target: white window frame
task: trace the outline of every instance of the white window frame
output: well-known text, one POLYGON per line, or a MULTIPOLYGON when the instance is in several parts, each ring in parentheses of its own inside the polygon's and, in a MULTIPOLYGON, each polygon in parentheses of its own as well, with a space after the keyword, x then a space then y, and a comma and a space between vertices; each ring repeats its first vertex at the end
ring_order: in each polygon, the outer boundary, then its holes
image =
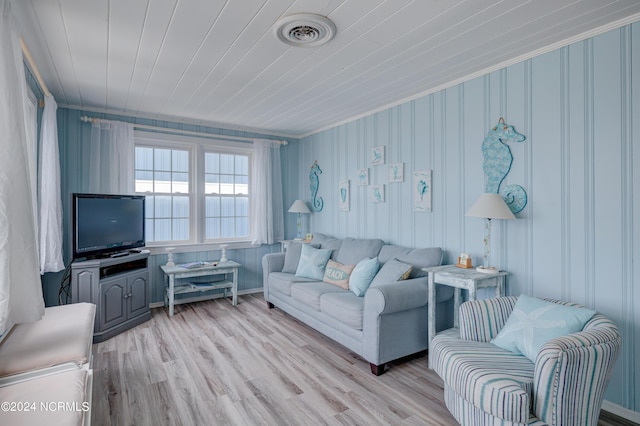
MULTIPOLYGON (((205 239, 206 220, 205 215, 205 173, 204 154, 207 152, 224 154, 245 155, 249 157, 249 198, 251 198, 251 178, 254 149, 252 143, 240 143, 217 139, 213 134, 211 139, 175 134, 168 134, 134 130, 134 145, 144 147, 188 150, 189 154, 190 220, 189 227, 190 241, 161 241, 147 242, 147 247, 153 253, 163 253, 166 247, 176 247, 178 252, 217 250, 221 244, 227 244, 234 248, 251 247, 251 219, 253 208, 249 200, 249 236, 242 238, 229 238, 213 240, 205 239)), ((136 192, 137 195, 145 195, 146 193, 136 192)))

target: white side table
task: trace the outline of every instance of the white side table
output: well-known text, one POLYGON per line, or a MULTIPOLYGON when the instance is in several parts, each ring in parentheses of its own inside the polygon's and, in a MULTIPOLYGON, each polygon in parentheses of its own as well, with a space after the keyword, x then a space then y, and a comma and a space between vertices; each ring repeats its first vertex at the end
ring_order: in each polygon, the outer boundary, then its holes
POLYGON ((429 278, 428 313, 428 339, 430 344, 436 333, 436 293, 435 284, 454 286, 454 326, 458 328, 458 318, 461 299, 460 289, 464 289, 469 291, 468 300, 476 300, 477 289, 495 287, 495 293, 496 297, 504 295, 507 272, 501 271, 493 274, 489 274, 478 272, 474 269, 468 269, 460 268, 454 265, 446 265, 437 267, 423 268, 422 270, 428 273, 429 278))
POLYGON ((174 304, 187 303, 197 301, 210 299, 217 296, 215 295, 185 298, 178 300, 174 299, 176 294, 196 294, 210 290, 223 289, 225 298, 227 298, 227 289, 231 289, 231 302, 233 306, 237 306, 238 278, 238 270, 242 265, 232 260, 224 262, 219 262, 215 265, 205 265, 190 269, 184 268, 180 265, 172 266, 161 265, 160 267, 164 273, 166 278, 165 306, 169 306, 169 316, 174 316, 174 304), (193 285, 188 283, 183 286, 176 286, 175 279, 180 279, 196 277, 214 276, 216 275, 226 275, 224 280, 200 286, 193 285), (227 274, 231 275, 230 281, 225 278, 227 274))

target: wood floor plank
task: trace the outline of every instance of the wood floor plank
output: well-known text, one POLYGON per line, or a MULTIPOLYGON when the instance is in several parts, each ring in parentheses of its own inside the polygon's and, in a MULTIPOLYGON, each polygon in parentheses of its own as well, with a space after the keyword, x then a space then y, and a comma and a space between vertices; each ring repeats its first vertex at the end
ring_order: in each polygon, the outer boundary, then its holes
MULTIPOLYGON (((221 299, 178 305, 172 318, 164 308, 153 309, 151 320, 94 346, 94 387, 92 407, 92 425, 99 425, 289 425, 425 425, 445 426, 457 424, 444 405, 442 380, 428 367, 426 356, 389 364, 386 373, 378 377, 370 373, 369 364, 350 351, 278 309, 268 309, 260 293, 240 296, 237 308, 221 299)), ((599 425, 617 424, 601 420, 599 425)))

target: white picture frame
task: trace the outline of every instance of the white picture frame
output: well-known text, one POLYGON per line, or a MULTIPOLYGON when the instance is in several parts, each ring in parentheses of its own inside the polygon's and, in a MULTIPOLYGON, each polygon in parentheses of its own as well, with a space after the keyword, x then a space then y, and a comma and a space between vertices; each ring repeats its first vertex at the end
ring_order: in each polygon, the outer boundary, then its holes
POLYGON ((419 212, 432 212, 432 170, 428 170, 426 171, 416 171, 413 175, 413 187, 414 211, 419 212))
POLYGON ((389 165, 389 183, 400 183, 404 182, 404 163, 394 163, 389 165))
POLYGON ((362 168, 357 170, 357 185, 360 186, 368 186, 369 184, 369 169, 367 168, 362 168))
POLYGON ((385 163, 385 147, 383 146, 380 146, 372 148, 371 155, 371 165, 384 165, 385 163))
POLYGON ((377 203, 384 203, 385 201, 385 189, 383 184, 381 185, 372 185, 370 188, 370 197, 372 202, 377 203))
POLYGON ((339 182, 338 194, 339 202, 339 210, 347 212, 350 210, 350 180, 343 180, 339 182))

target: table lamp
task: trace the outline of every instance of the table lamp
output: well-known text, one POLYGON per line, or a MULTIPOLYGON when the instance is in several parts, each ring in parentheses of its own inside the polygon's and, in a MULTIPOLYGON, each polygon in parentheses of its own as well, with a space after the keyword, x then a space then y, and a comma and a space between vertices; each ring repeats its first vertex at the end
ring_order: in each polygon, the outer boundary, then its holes
POLYGON ((483 241, 484 245, 483 266, 478 266, 475 270, 485 273, 494 273, 498 272, 496 268, 490 266, 490 246, 491 224, 491 219, 500 219, 511 220, 516 218, 505 202, 500 194, 483 193, 479 198, 466 213, 464 216, 485 218, 485 236, 483 241))
POLYGON ((310 214, 311 212, 306 203, 302 200, 295 200, 287 212, 297 213, 297 235, 296 240, 302 240, 301 221, 301 214, 310 214))

